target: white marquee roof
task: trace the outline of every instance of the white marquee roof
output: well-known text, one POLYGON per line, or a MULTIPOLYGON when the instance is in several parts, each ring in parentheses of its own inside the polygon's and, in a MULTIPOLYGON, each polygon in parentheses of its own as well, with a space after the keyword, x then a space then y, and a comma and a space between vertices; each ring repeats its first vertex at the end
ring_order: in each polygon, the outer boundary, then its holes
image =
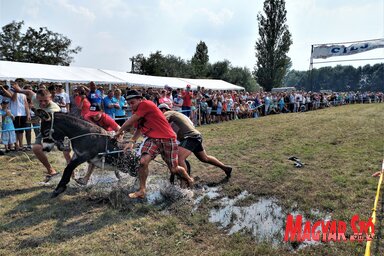
POLYGON ((147 87, 163 87, 167 85, 173 88, 185 88, 187 84, 191 85, 192 89, 194 89, 198 86, 208 89, 227 90, 244 90, 242 86, 237 86, 221 80, 205 79, 190 79, 170 77, 162 77, 142 75, 110 70, 86 68, 82 67, 62 66, 28 63, 4 61, 0 61, 0 80, 14 80, 17 78, 23 78, 29 81, 43 82, 82 83, 86 83, 93 81, 97 84, 123 84, 147 87))

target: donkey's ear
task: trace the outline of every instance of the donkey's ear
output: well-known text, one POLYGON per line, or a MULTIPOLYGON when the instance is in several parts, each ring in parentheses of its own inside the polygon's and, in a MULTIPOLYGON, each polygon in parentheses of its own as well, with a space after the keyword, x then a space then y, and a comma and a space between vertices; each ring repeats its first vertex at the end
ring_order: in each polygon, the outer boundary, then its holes
POLYGON ((50 121, 51 119, 51 115, 49 113, 42 109, 37 109, 35 112, 36 116, 40 117, 43 121, 50 121))

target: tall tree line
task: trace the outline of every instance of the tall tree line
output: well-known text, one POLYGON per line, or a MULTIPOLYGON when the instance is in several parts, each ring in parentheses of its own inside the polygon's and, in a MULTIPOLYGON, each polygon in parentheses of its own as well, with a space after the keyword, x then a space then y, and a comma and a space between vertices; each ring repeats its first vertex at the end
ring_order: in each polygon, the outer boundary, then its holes
POLYGON ((266 91, 270 91, 274 87, 279 87, 282 83, 284 77, 291 64, 291 61, 287 54, 292 43, 291 36, 286 23, 287 22, 285 4, 285 0, 265 0, 263 8, 264 13, 260 13, 256 16, 259 24, 259 38, 256 43, 255 47, 257 60, 254 72, 254 74, 258 82, 266 91))
POLYGON ((228 60, 219 61, 212 64, 209 61, 208 48, 204 41, 200 41, 196 47, 196 51, 190 60, 185 60, 179 57, 170 54, 164 55, 159 51, 152 53, 146 58, 143 54, 139 54, 129 59, 132 63, 132 68, 131 72, 139 74, 159 76, 172 77, 195 78, 216 79, 223 80, 243 87, 248 91, 254 91, 259 88, 250 70, 245 67, 233 67, 228 60))
POLYGON ((372 65, 364 65, 366 66, 356 68, 352 66, 343 66, 339 65, 335 67, 325 67, 308 71, 300 71, 292 70, 288 72, 283 81, 283 86, 291 86, 308 91, 318 91, 322 90, 343 91, 384 91, 384 63, 372 65))

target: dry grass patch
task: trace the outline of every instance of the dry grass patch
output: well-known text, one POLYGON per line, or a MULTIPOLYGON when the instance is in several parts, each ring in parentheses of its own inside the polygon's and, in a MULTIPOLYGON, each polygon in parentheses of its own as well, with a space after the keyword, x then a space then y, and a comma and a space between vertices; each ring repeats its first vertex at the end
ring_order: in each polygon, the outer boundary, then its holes
MULTIPOLYGON (((219 169, 199 162, 191 156, 193 176, 201 177, 200 184, 221 185, 223 196, 235 197, 246 189, 252 196, 239 204, 248 205, 264 196, 277 198, 287 211, 299 210, 309 217, 312 209, 332 214, 333 218, 348 221, 355 213, 366 219, 370 215, 377 183, 377 179, 369 177, 372 173, 379 170, 384 153, 384 104, 366 104, 345 106, 304 113, 270 116, 257 119, 240 120, 200 127, 207 152, 235 167, 232 180, 223 182, 224 173, 219 169), (306 166, 301 169, 295 168, 288 158, 293 155, 299 157, 306 166)), ((326 244, 294 252, 255 241, 247 232, 228 236, 225 231, 208 221, 209 211, 216 204, 214 200, 204 200, 204 204, 191 214, 191 205, 172 203, 165 208, 136 202, 127 202, 124 207, 113 207, 108 200, 90 197, 86 190, 75 189, 56 199, 48 199, 53 187, 43 187, 37 184, 42 180, 44 170, 33 155, 29 153, 1 156, 0 187, 0 255, 223 255, 362 255, 364 250, 364 243, 326 244)), ((65 165, 61 152, 53 152, 49 156, 56 168, 62 171, 65 165)), ((154 164, 150 168, 167 179, 168 174, 164 167, 154 164)))

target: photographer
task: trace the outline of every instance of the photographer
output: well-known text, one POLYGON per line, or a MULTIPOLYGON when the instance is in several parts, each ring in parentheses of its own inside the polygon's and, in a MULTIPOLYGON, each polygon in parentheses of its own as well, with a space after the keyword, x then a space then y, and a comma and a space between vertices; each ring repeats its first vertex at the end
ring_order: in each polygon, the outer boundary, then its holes
POLYGON ((115 92, 115 97, 120 108, 116 109, 115 110, 115 118, 121 118, 121 119, 115 121, 121 126, 125 121, 126 115, 126 110, 128 106, 126 100, 122 95, 122 93, 120 89, 116 89, 115 92))
POLYGON ((82 113, 80 113, 82 118, 85 119, 85 116, 89 113, 91 105, 91 104, 86 95, 86 89, 82 86, 81 86, 77 88, 77 92, 75 94, 74 100, 77 107, 80 111, 82 113))
POLYGON ((69 112, 70 115, 80 118, 82 118, 81 115, 81 109, 76 105, 75 98, 79 95, 79 91, 77 87, 75 85, 72 90, 72 95, 70 95, 69 108, 70 111, 69 112))

